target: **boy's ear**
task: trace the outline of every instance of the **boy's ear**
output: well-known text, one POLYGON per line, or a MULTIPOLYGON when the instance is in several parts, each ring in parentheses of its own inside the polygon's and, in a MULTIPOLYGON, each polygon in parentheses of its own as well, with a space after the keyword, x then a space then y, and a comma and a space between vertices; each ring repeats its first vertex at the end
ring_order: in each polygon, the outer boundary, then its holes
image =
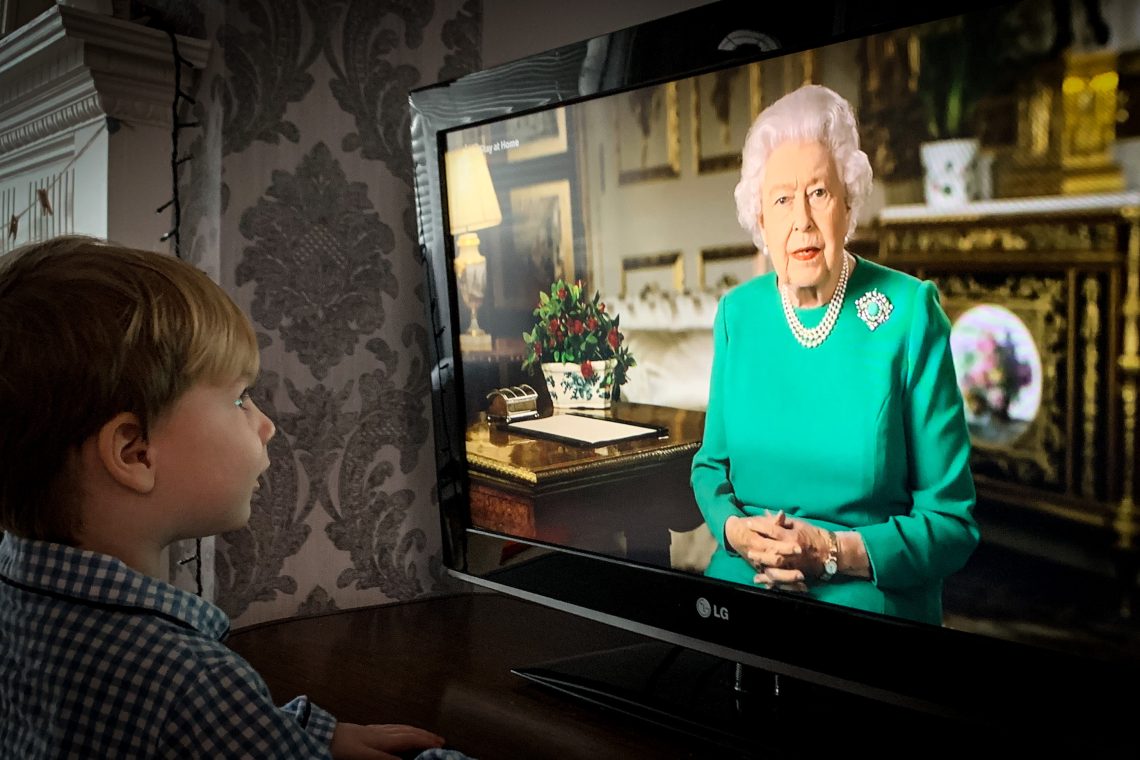
POLYGON ((135 413, 123 412, 114 417, 102 426, 96 437, 97 456, 107 473, 122 486, 140 493, 149 493, 155 485, 155 475, 146 438, 140 421, 135 413))

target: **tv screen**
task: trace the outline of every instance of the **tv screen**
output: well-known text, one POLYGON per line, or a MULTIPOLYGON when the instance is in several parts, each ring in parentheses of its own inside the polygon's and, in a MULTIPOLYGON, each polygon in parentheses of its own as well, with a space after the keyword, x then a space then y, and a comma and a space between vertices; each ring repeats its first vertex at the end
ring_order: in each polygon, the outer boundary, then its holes
POLYGON ((803 11, 761 12, 756 3, 718 3, 417 91, 411 97, 418 219, 434 333, 433 399, 446 565, 460 578, 646 634, 666 648, 528 671, 561 687, 743 747, 740 728, 700 696, 689 656, 728 664, 727 700, 746 678, 764 692, 819 688, 980 725, 1079 715, 1096 722, 1092 743, 1115 743, 1122 707, 1108 695, 1140 671, 1140 630, 1130 616, 1135 593, 1137 320, 1140 262, 1137 127, 1123 107, 1136 85, 1139 2, 1128 0, 1087 4, 965 3, 937 12, 834 1, 803 11), (758 116, 797 125, 823 106, 841 134, 848 104, 859 148, 837 136, 815 159, 748 136, 758 116), (640 687, 669 662, 686 700, 640 687))

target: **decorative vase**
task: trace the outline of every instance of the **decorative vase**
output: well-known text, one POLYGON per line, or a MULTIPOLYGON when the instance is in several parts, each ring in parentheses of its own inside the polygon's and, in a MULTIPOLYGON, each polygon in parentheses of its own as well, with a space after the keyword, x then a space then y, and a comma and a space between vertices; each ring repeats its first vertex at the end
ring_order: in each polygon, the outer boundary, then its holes
POLYGON ((577 408, 600 409, 610 408, 615 387, 614 374, 616 359, 594 360, 580 364, 572 363, 542 363, 541 368, 555 408, 577 408), (588 365, 590 369, 583 373, 583 364, 588 365))
POLYGON ((976 138, 930 141, 921 145, 921 161, 924 168, 924 193, 927 206, 943 208, 959 206, 981 199, 981 184, 978 174, 979 142, 976 138))

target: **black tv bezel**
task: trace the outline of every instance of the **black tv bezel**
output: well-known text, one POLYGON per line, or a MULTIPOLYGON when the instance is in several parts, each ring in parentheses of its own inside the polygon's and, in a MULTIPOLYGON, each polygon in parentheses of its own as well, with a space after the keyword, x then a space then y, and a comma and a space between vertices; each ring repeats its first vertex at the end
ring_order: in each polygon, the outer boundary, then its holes
POLYGON ((1037 731, 1044 725, 1060 735, 1081 726, 1093 733, 1092 744, 1123 742, 1131 716, 1127 701, 1114 696, 1140 676, 1133 664, 1097 660, 981 634, 967 633, 741 587, 730 583, 564 549, 535 561, 558 566, 541 572, 534 565, 482 575, 471 572, 465 560, 468 537, 480 533, 469 524, 463 439, 465 414, 458 346, 459 314, 451 262, 455 252, 444 227, 446 193, 439 168, 444 133, 459 128, 839 42, 1002 3, 964 0, 931 8, 907 2, 861 3, 833 0, 804 9, 784 7, 775 14, 745 0, 726 0, 416 90, 410 94, 412 145, 419 238, 427 287, 427 305, 432 327, 432 399, 444 563, 450 573, 469 582, 720 657, 890 703, 976 723, 1037 731), (591 49, 670 50, 668 60, 628 61, 620 72, 610 71, 603 87, 582 91, 580 74, 591 49), (694 31, 728 24, 759 31, 786 30, 783 48, 766 52, 753 48, 719 51, 694 31), (729 612, 727 620, 697 614, 698 598, 729 612))

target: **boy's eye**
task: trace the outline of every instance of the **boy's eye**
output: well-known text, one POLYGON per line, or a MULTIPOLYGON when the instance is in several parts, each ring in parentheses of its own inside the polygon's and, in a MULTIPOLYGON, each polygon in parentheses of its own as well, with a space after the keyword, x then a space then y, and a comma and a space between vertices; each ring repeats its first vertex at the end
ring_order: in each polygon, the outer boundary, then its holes
POLYGON ((234 400, 234 405, 241 408, 246 408, 246 402, 251 400, 251 394, 252 388, 247 388, 243 390, 238 399, 234 400))

